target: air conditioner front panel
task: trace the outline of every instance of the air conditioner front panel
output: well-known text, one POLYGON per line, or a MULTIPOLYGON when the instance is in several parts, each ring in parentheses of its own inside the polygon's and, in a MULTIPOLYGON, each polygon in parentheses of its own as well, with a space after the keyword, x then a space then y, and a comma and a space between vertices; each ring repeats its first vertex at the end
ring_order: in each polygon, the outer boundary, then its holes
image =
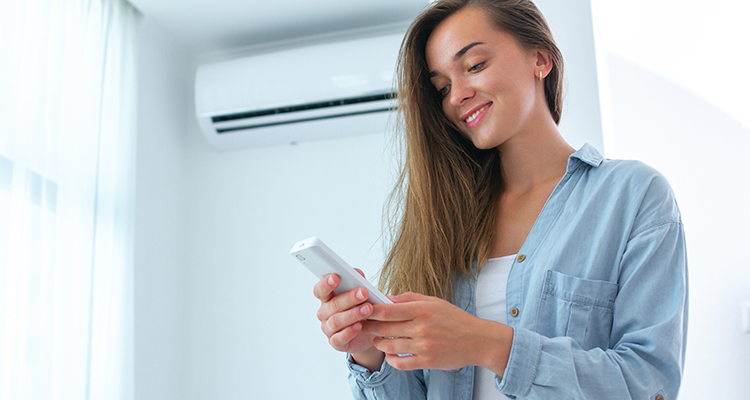
POLYGON ((259 110, 311 103, 333 99, 356 97, 393 90, 395 63, 402 36, 397 34, 319 45, 264 54, 200 66, 196 73, 196 111, 198 115, 214 115, 237 111, 259 110))

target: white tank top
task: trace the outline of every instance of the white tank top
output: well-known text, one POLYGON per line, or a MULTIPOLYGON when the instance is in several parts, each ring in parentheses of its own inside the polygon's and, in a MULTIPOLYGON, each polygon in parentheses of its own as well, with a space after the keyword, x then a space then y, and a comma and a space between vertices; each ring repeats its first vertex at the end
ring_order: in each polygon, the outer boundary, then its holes
MULTIPOLYGON (((499 322, 503 324, 507 323, 506 290, 509 273, 516 256, 510 255, 502 257, 488 259, 480 269, 477 280, 476 297, 476 316, 483 319, 499 322)), ((495 373, 485 368, 475 367, 473 400, 508 399, 501 393, 495 388, 495 373)))

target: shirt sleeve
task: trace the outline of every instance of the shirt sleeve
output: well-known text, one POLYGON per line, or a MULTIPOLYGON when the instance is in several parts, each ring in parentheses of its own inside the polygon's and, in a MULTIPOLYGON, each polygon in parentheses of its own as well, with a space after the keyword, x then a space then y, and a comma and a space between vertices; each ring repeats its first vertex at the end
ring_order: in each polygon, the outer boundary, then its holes
POLYGON ((347 353, 347 363, 349 370, 349 383, 355 400, 397 399, 410 400, 426 400, 426 390, 422 370, 404 371, 395 369, 384 360, 379 371, 371 373, 368 369, 355 363, 351 355, 347 353))
POLYGON ((620 265, 617 293, 614 304, 611 334, 608 348, 582 349, 574 339, 567 337, 548 338, 525 328, 515 328, 514 339, 508 364, 503 377, 496 377, 497 389, 508 396, 532 399, 569 398, 648 399, 676 399, 684 365, 687 329, 688 289, 687 262, 684 231, 668 185, 666 194, 660 187, 641 205, 642 211, 624 250, 620 265))

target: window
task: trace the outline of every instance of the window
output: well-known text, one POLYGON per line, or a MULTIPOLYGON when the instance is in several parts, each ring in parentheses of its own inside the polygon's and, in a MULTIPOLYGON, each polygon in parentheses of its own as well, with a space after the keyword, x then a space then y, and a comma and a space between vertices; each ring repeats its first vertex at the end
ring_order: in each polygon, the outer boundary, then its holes
POLYGON ((135 122, 134 45, 138 12, 124 0, 87 0, 77 1, 25 0, 0 3, 0 129, 0 355, 0 398, 46 399, 67 398, 132 399, 132 255, 135 122))

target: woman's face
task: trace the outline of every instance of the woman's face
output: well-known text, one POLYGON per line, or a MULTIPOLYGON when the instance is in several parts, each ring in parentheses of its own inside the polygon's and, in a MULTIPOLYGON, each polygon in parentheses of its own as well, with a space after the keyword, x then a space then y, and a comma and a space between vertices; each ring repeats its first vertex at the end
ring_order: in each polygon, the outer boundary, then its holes
POLYGON ((432 33, 426 44, 426 58, 433 85, 442 97, 443 111, 449 120, 480 149, 496 148, 522 132, 534 129, 534 124, 540 110, 547 110, 543 85, 538 80, 539 70, 546 76, 549 69, 539 65, 547 55, 541 51, 522 48, 510 34, 494 29, 489 20, 477 9, 468 8, 461 11, 444 20, 432 33))

